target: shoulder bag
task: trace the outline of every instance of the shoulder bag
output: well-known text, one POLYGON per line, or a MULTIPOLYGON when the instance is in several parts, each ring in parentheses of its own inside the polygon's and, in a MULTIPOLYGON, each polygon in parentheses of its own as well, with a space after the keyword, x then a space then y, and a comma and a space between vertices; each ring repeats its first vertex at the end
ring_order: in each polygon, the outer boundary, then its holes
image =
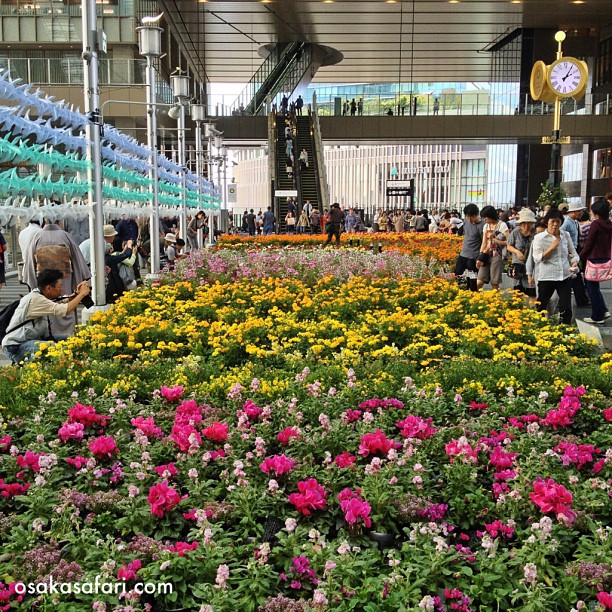
POLYGON ((594 282, 603 282, 612 280, 612 239, 611 241, 611 259, 602 263, 594 263, 588 260, 587 261, 584 276, 586 280, 594 282))

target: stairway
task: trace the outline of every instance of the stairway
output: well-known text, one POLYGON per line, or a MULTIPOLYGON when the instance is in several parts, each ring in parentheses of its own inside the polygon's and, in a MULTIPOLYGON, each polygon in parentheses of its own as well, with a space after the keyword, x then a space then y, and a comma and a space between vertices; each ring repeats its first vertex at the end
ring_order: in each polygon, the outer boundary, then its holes
POLYGON ((312 132, 311 119, 309 115, 296 116, 297 128, 297 158, 304 148, 308 153, 309 167, 300 172, 302 203, 305 203, 308 199, 314 208, 320 208, 321 199, 317 182, 318 176, 316 165, 316 154, 312 132))

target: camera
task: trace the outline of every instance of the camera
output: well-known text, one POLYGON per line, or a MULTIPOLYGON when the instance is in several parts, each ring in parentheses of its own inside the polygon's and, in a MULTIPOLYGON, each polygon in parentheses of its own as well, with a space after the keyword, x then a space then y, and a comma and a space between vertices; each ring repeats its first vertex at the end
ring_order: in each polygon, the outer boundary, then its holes
POLYGON ((89 62, 91 61, 93 57, 93 53, 89 51, 84 51, 81 56, 83 61, 89 62))
POLYGON ((86 308, 90 308, 94 306, 94 302, 90 295, 86 295, 81 301, 81 304, 86 308))

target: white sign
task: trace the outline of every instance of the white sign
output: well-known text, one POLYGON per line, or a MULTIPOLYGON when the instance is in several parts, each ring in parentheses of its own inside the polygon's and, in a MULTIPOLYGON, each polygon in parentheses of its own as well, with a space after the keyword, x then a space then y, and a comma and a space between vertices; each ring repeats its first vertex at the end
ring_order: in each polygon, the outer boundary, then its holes
POLYGON ((296 197, 299 195, 298 194, 297 190, 275 190, 275 197, 296 197))
POLYGON ((237 201, 237 185, 235 184, 229 184, 227 190, 227 198, 229 203, 236 203, 237 201))
POLYGON ((386 188, 401 189, 410 189, 411 185, 411 180, 386 180, 386 188))

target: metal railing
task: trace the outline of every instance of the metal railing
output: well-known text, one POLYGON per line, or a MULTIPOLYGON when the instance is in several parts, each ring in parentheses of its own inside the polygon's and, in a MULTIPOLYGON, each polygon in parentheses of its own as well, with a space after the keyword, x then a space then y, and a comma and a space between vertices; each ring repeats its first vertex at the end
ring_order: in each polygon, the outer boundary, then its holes
MULTIPOLYGON (((24 82, 40 85, 83 85, 83 61, 76 53, 74 57, 52 58, 20 58, 0 57, 0 69, 7 69, 13 78, 21 78, 24 82)), ((100 84, 108 85, 145 84, 145 76, 146 60, 109 59, 100 59, 100 84)), ((172 95, 168 84, 161 80, 158 84, 158 96, 166 100, 170 94, 168 101, 172 101, 172 95)))
MULTIPOLYGON (((417 97, 417 109, 416 116, 466 116, 515 115, 548 115, 554 113, 554 105, 533 101, 529 95, 524 96, 521 102, 508 103, 505 99, 495 99, 487 93, 467 93, 461 94, 421 95, 417 97), (437 108, 435 104, 435 97, 439 98, 437 108)), ((562 101, 562 114, 567 115, 612 115, 612 94, 587 94, 582 100, 576 101, 570 98, 562 101)), ((363 112, 355 112, 356 116, 381 116, 389 115, 389 109, 396 117, 399 104, 399 115, 409 117, 414 108, 400 102, 401 97, 379 95, 363 97, 363 112)), ((333 116, 342 116, 345 98, 338 96, 317 96, 317 111, 320 117, 333 116), (337 99, 341 101, 338 109, 337 99)), ((241 114, 234 111, 235 107, 213 102, 207 108, 208 116, 214 117, 241 114)), ((305 96, 305 105, 312 102, 305 96)), ((347 116, 351 116, 349 99, 349 111, 347 116)))
MULTIPOLYGON (((76 4, 66 4, 59 2, 18 2, 14 4, 0 5, 0 16, 42 17, 57 16, 55 15, 81 17, 82 13, 80 3, 76 4)), ((134 2, 122 2, 118 0, 116 4, 101 4, 96 6, 96 12, 98 16, 134 16, 134 2)))

